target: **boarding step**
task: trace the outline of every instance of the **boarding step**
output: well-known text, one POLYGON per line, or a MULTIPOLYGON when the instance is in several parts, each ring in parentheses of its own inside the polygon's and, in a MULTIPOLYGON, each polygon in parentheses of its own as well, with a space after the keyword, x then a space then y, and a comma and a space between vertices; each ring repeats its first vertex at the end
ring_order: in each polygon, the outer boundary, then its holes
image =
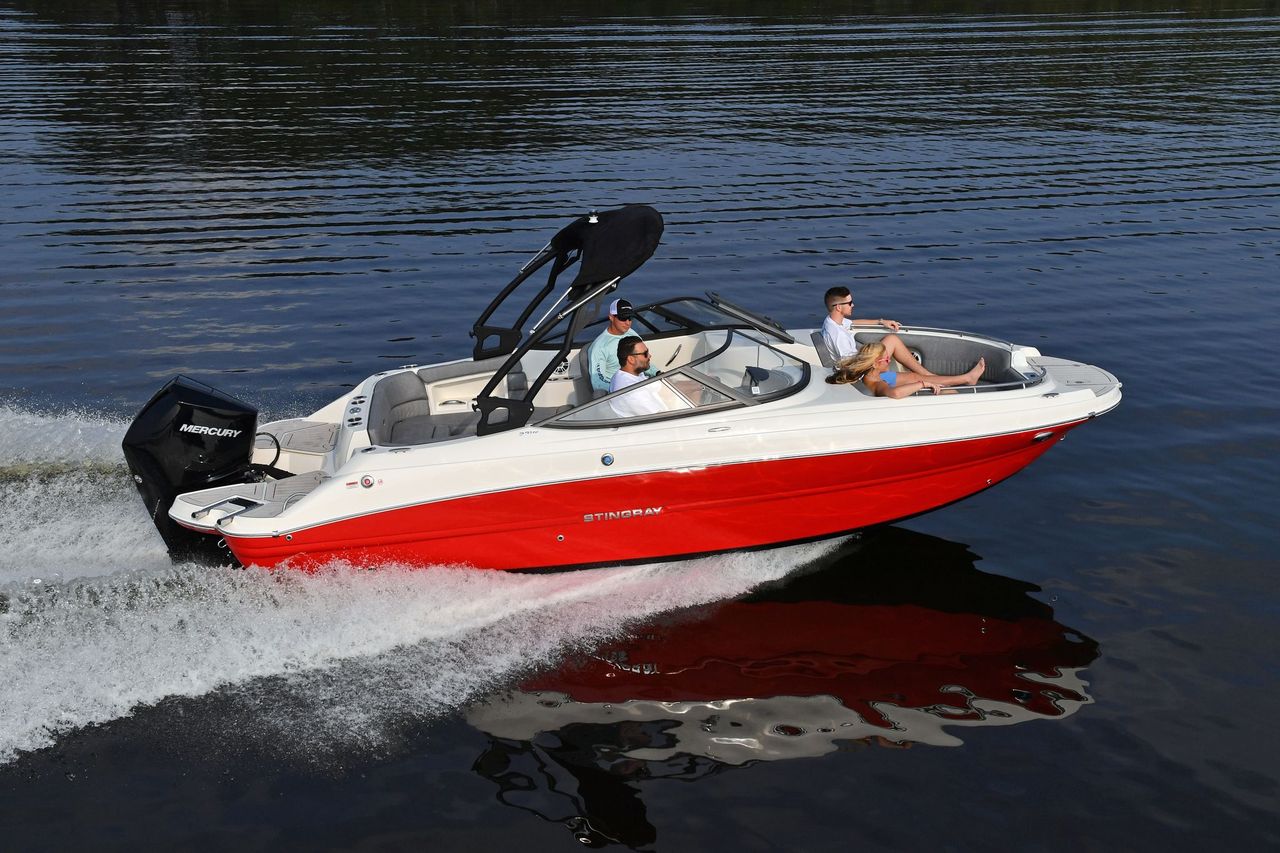
MULTIPOLYGON (((279 441, 282 450, 296 453, 325 454, 332 450, 336 443, 338 432, 338 424, 300 419, 293 419, 269 423, 259 428, 259 433, 269 433, 279 441)), ((255 439, 255 449, 274 449, 274 443, 271 437, 260 435, 255 439)))
POLYGON ((253 518, 275 517, 319 486, 329 475, 316 471, 281 479, 219 487, 180 495, 174 500, 174 510, 189 514, 197 521, 204 520, 214 521, 232 514, 253 518))

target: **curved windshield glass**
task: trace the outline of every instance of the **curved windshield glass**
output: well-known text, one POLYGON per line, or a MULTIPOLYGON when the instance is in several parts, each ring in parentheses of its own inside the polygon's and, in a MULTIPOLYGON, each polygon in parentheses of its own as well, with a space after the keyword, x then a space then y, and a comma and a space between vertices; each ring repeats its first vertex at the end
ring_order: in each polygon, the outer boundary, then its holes
MULTIPOLYGON (((636 308, 632 329, 644 338, 694 332, 714 328, 759 328, 758 322, 745 318, 742 313, 732 313, 711 302, 695 297, 679 297, 636 308)), ((579 329, 574 339, 574 346, 587 345, 596 338, 608 323, 608 317, 603 315, 604 307, 613 296, 606 294, 598 300, 597 311, 601 316, 579 329)), ((562 342, 568 326, 567 318, 558 324, 538 343, 541 348, 556 346, 562 342)), ((789 343, 789 338, 784 338, 776 331, 767 328, 760 330, 789 343)))
POLYGON ((715 330, 704 333, 703 337, 709 342, 724 342, 718 347, 708 346, 716 351, 709 357, 690 364, 684 369, 693 377, 725 387, 735 389, 742 394, 755 398, 781 396, 808 380, 808 365, 799 359, 773 348, 751 334, 740 331, 715 330))
POLYGON ((712 410, 745 406, 780 398, 803 387, 809 379, 809 364, 770 346, 749 333, 725 329, 704 331, 697 336, 690 362, 571 410, 551 420, 546 426, 618 426, 622 422, 643 422, 712 410))

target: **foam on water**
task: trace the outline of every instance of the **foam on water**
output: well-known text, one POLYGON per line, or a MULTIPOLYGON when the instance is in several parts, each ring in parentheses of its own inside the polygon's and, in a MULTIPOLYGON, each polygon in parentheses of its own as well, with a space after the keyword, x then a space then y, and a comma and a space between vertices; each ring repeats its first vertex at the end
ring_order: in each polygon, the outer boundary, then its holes
MULTIPOLYGON (((229 696, 233 712, 222 721, 238 733, 256 730, 268 741, 284 733, 303 750, 378 743, 404 718, 447 712, 518 673, 552 661, 567 648, 588 646, 654 613, 740 594, 759 583, 781 576, 832 546, 824 544, 666 564, 548 575, 512 575, 443 567, 417 571, 391 565, 372 572, 337 563, 314 575, 171 564, 122 466, 107 463, 124 429, 121 423, 68 416, 59 419, 65 440, 15 460, 14 444, 1 447, 0 529, 0 761, 52 744, 60 734, 88 725, 111 721, 170 697, 229 696)), ((8 408, 1 417, 37 428, 48 420, 8 408)))
POLYGON ((19 582, 49 582, 143 568, 161 570, 169 568, 169 558, 129 478, 119 447, 128 423, 90 413, 38 414, 0 405, 0 584, 19 582))
POLYGON ((121 465, 121 443, 129 422, 86 411, 73 411, 56 414, 38 414, 0 402, 0 472, 26 468, 52 467, 72 465, 80 468, 121 465))

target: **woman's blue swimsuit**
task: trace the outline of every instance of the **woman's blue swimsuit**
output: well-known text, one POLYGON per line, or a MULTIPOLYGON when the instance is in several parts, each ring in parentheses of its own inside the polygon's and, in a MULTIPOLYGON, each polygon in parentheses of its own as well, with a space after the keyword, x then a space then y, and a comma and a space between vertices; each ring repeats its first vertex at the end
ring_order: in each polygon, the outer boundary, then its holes
POLYGON ((897 371, 884 371, 880 373, 880 379, 885 382, 888 386, 893 387, 896 385, 897 371))

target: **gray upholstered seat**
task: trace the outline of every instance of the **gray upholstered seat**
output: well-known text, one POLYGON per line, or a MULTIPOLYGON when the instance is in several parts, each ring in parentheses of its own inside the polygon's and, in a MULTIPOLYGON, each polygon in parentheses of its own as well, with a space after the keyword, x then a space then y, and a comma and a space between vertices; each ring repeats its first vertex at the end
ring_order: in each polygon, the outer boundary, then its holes
MULTIPOLYGON (((1015 371, 1011 371, 1011 354, 1008 349, 992 345, 979 340, 939 336, 913 335, 908 332, 899 332, 899 336, 908 348, 927 369, 938 375, 953 375, 964 374, 973 367, 980 357, 986 359, 986 366, 981 380, 988 382, 1016 381, 1022 377, 1015 371)), ((882 331, 868 331, 855 333, 855 339, 859 346, 882 338, 889 333, 882 331)))
POLYGON ((596 391, 591 383, 590 370, 590 344, 583 346, 575 357, 573 367, 573 380, 576 404, 580 405, 591 400, 604 396, 604 392, 596 391))
POLYGON ((409 419, 430 415, 430 408, 423 382, 416 372, 408 370, 385 377, 377 383, 372 394, 368 419, 368 430, 372 444, 392 444, 393 426, 409 419))
MULTIPOLYGON (((499 368, 506 362, 505 357, 476 362, 466 361, 411 370, 403 370, 385 377, 376 383, 371 396, 368 429, 371 443, 378 445, 413 445, 445 440, 472 432, 480 416, 471 410, 446 413, 432 412, 426 389, 428 383, 468 376, 482 376, 499 368)), ((507 375, 505 394, 518 398, 527 391, 527 378, 519 364, 507 375)))
POLYGON ((391 445, 418 445, 451 438, 448 426, 434 422, 430 415, 419 415, 402 420, 393 424, 385 443, 391 445))
POLYGON ((836 361, 823 336, 821 330, 816 330, 810 336, 822 366, 829 368, 834 368, 836 361))

